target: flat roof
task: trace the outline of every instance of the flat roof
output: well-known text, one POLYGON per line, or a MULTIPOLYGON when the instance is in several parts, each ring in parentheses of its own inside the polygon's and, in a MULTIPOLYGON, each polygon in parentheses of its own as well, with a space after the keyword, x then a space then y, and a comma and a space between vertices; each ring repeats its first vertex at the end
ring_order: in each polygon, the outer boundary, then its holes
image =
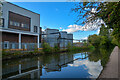
POLYGON ((57 29, 52 29, 48 28, 44 30, 55 30, 60 31, 57 29))

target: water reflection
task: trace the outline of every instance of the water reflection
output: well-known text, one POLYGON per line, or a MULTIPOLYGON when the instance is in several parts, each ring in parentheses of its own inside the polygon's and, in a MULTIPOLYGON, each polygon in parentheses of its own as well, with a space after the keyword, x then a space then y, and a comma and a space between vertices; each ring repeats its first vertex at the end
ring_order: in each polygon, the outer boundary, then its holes
POLYGON ((106 53, 106 51, 101 49, 101 50, 94 51, 90 53, 91 52, 75 53, 67 53, 47 55, 39 56, 28 58, 24 58, 15 60, 3 61, 2 76, 4 79, 13 78, 46 78, 97 78, 103 68, 104 67, 100 66, 105 64, 106 55, 107 56, 109 55, 104 53, 106 53), (102 51, 102 55, 101 53, 102 51))
POLYGON ((113 49, 113 47, 111 48, 103 48, 95 49, 95 50, 90 53, 92 54, 89 54, 89 58, 88 56, 89 61, 93 61, 96 62, 100 60, 101 60, 101 65, 104 67, 107 62, 108 62, 109 58, 110 55, 113 49))

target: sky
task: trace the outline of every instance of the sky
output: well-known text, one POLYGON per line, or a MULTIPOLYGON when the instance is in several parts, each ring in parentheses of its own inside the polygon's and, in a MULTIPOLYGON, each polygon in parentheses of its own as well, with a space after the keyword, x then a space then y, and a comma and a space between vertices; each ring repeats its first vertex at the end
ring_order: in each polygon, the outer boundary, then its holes
MULTIPOLYGON (((43 30, 47 28, 55 29, 59 29, 59 31, 67 31, 69 33, 73 33, 73 38, 76 39, 87 39, 88 36, 93 34, 97 34, 99 33, 99 29, 94 31, 90 31, 90 29, 86 29, 85 31, 82 31, 82 27, 86 26, 84 25, 75 25, 75 21, 77 20, 77 13, 72 12, 71 9, 75 7, 75 3, 76 4, 78 3, 70 2, 11 2, 19 6, 27 9, 37 13, 40 14, 40 28, 41 26, 43 30)), ((91 26, 90 24, 89 26, 91 26)))

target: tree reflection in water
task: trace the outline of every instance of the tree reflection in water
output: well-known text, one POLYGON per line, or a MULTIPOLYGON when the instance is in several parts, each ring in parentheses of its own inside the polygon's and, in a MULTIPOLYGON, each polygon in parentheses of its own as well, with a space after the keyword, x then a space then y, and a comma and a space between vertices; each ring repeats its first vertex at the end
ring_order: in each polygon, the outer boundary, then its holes
POLYGON ((97 48, 89 54, 88 55, 89 57, 87 58, 91 61, 97 62, 97 61, 101 60, 101 64, 104 68, 109 59, 109 57, 113 49, 113 47, 109 48, 104 48, 106 47, 102 48, 97 48))

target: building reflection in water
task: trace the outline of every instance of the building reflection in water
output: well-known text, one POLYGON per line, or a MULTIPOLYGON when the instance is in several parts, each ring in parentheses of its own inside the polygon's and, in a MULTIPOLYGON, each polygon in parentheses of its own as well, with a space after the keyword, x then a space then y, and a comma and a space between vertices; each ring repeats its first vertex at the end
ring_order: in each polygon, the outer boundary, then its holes
POLYGON ((33 60, 29 59, 25 59, 17 61, 15 62, 17 63, 12 62, 14 63, 8 63, 10 62, 3 64, 2 75, 3 80, 4 79, 17 78, 40 78, 41 75, 42 77, 42 71, 43 69, 47 72, 61 71, 61 68, 66 67, 67 67, 68 62, 69 64, 73 64, 73 55, 64 54, 60 54, 60 55, 56 57, 52 57, 49 62, 50 63, 44 63, 41 57, 40 59, 39 56, 37 59, 33 60))

